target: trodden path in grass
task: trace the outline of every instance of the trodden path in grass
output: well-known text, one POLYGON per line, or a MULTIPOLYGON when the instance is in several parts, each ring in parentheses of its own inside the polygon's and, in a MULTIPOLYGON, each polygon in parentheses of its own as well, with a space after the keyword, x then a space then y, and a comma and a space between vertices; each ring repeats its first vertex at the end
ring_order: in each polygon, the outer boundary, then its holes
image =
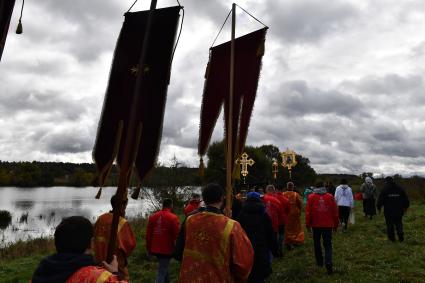
POLYGON ((328 276, 325 268, 316 267, 314 256, 312 235, 306 233, 306 239, 305 244, 285 253, 284 258, 275 260, 273 264, 273 273, 267 282, 425 282, 425 204, 414 203, 408 211, 403 219, 405 235, 405 242, 401 243, 387 241, 385 223, 383 214, 375 216, 372 220, 364 219, 361 203, 356 202, 355 214, 356 224, 349 226, 348 231, 344 233, 340 230, 333 235, 333 252, 334 274, 328 276))

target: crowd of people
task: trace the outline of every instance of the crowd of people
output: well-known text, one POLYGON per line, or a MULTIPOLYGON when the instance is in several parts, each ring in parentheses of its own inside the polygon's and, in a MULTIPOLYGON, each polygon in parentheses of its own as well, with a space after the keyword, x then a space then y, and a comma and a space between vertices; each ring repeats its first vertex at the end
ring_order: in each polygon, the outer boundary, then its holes
MULTIPOLYGON (((173 213, 173 203, 171 199, 163 199, 161 210, 148 217, 146 233, 146 247, 148 255, 156 257, 158 262, 157 283, 170 282, 169 265, 173 258, 181 262, 180 266, 179 283, 204 282, 239 282, 262 283, 272 272, 272 261, 304 243, 305 236, 301 220, 303 201, 301 194, 297 192, 293 183, 288 182, 285 191, 270 185, 241 192, 234 197, 232 213, 224 213, 225 192, 219 184, 209 184, 202 188, 202 195, 194 194, 184 209, 185 217, 181 225, 178 216, 173 213)), ((107 251, 113 215, 111 211, 100 216, 94 226, 85 217, 75 216, 63 219, 56 229, 54 236, 56 253, 42 260, 32 276, 32 283, 68 282, 130 282, 127 259, 136 247, 136 240, 131 227, 125 218, 126 199, 124 201, 118 226, 116 250, 111 262, 107 262, 107 251)), ((388 240, 395 241, 395 229, 400 242, 404 241, 402 218, 409 205, 409 200, 404 190, 390 177, 385 178, 385 184, 378 197, 376 188, 371 178, 367 177, 358 194, 354 195, 346 180, 341 180, 340 185, 335 188, 332 184, 320 182, 304 191, 305 207, 305 225, 308 232, 312 234, 315 259, 317 266, 326 268, 328 274, 333 274, 332 248, 332 236, 341 224, 343 232, 347 231, 351 211, 354 206, 354 199, 363 199, 363 210, 365 217, 372 219, 376 212, 384 208, 388 240)), ((110 200, 113 209, 117 207, 117 200, 115 196, 110 200)))

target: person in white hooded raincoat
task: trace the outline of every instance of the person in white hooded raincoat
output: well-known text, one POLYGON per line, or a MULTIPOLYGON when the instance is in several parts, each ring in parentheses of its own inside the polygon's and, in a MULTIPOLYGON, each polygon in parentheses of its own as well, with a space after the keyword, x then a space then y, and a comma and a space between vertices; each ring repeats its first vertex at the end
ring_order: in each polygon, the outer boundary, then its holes
POLYGON ((343 228, 343 231, 346 231, 350 214, 351 209, 354 208, 354 203, 352 190, 348 185, 348 183, 346 179, 342 179, 340 184, 336 189, 335 194, 335 198, 338 208, 340 221, 343 228))

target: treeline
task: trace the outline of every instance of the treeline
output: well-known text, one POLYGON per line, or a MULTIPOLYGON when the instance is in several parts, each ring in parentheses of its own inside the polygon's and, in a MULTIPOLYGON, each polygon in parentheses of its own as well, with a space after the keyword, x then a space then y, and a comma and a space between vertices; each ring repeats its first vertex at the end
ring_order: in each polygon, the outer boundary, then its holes
MULTIPOLYGON (((96 164, 84 163, 77 164, 73 163, 53 162, 8 162, 0 161, 0 186, 32 187, 67 186, 97 186, 96 181, 96 164)), ((199 185, 201 182, 198 173, 198 169, 180 166, 177 162, 170 167, 156 166, 143 182, 143 186, 176 186, 199 185)), ((106 182, 105 186, 116 186, 118 181, 118 170, 114 165, 106 182)), ((135 176, 131 181, 130 186, 137 186, 137 181, 135 176)))

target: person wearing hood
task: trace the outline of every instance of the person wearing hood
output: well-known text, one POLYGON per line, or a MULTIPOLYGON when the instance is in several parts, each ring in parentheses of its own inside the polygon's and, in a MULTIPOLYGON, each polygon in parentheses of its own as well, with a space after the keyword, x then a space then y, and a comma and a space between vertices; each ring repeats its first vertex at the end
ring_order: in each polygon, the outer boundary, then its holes
POLYGON ((340 221, 343 227, 343 231, 347 230, 348 221, 351 209, 354 207, 354 200, 352 192, 352 190, 348 185, 348 183, 346 179, 342 179, 340 185, 336 188, 335 195, 335 200, 337 204, 339 212, 338 211, 339 215, 340 221))
POLYGON ((399 241, 402 242, 404 241, 404 236, 403 229, 402 218, 407 209, 409 208, 410 204, 408 197, 405 191, 398 185, 394 181, 392 177, 385 177, 385 184, 378 198, 377 205, 378 211, 380 212, 383 205, 384 208, 384 214, 386 222, 387 230, 387 235, 389 240, 395 242, 395 236, 394 227, 396 228, 398 236, 399 241))
POLYGON ((128 281, 121 281, 118 276, 118 263, 115 255, 111 263, 102 262, 102 267, 95 262, 91 252, 92 239, 94 234, 93 227, 89 220, 81 216, 72 216, 64 219, 56 228, 54 236, 54 241, 56 249, 56 253, 43 259, 38 266, 32 277, 31 283, 94 283, 98 282, 113 283, 124 283, 128 281))
POLYGON ((376 196, 375 198, 376 192, 376 186, 374 185, 371 177, 366 177, 365 179, 365 183, 361 184, 360 190, 362 194, 363 204, 363 210, 365 217, 369 217, 371 220, 373 216, 376 215, 376 196))
POLYGON ((333 274, 332 251, 332 230, 336 231, 339 222, 337 205, 333 196, 328 193, 322 182, 318 182, 312 194, 310 194, 307 201, 305 214, 306 220, 306 226, 308 230, 312 229, 314 245, 314 252, 316 260, 316 264, 321 267, 325 264, 328 274, 333 274), (321 238, 322 239, 325 252, 325 256, 323 261, 321 238))
POLYGON ((245 231, 254 249, 254 263, 250 274, 248 278, 248 283, 257 283, 266 282, 264 281, 272 272, 271 266, 270 253, 276 254, 277 246, 276 235, 273 230, 270 216, 266 212, 265 204, 261 201, 260 194, 256 192, 249 192, 243 205, 241 212, 236 220, 240 223, 242 227, 245 231))
POLYGON ((199 208, 201 203, 201 199, 199 194, 195 193, 191 195, 193 196, 192 197, 188 204, 186 205, 184 209, 184 213, 186 217, 191 213, 199 208))

